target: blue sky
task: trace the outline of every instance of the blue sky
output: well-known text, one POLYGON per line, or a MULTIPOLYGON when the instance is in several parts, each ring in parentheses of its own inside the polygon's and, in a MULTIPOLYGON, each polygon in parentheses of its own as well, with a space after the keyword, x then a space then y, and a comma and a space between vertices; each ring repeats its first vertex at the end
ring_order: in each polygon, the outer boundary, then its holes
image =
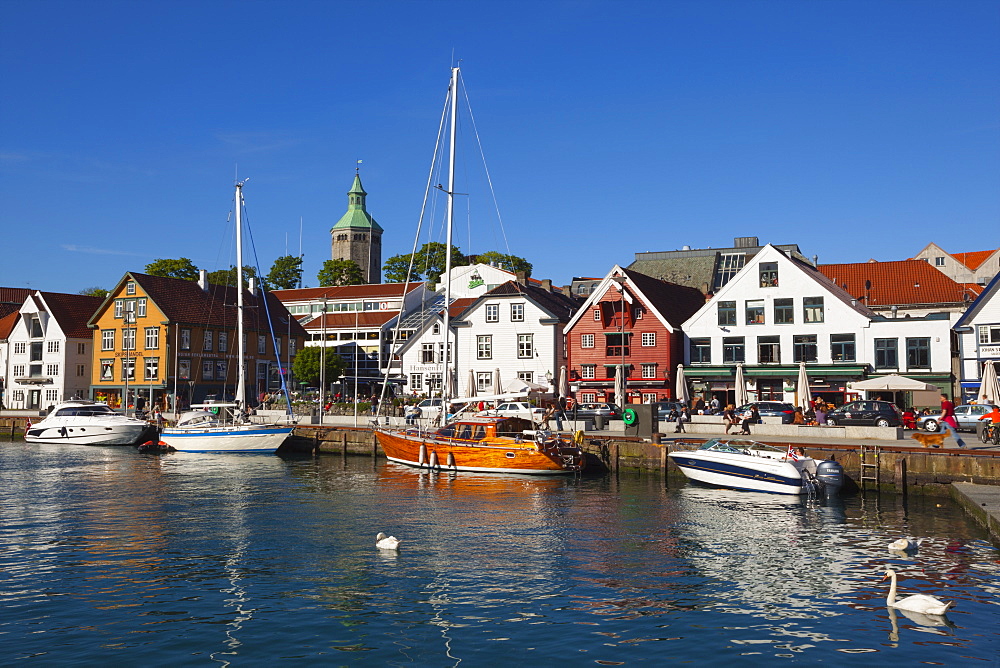
POLYGON ((128 270, 140 271, 155 258, 187 257, 210 271, 233 263, 227 220, 235 175, 251 178, 244 190, 259 261, 265 273, 276 256, 299 253, 300 225, 307 286, 329 254, 329 228, 341 217, 358 158, 371 212, 385 229, 384 256, 410 252, 453 58, 462 58, 462 71, 504 226, 500 229, 483 177, 470 122, 462 125, 458 190, 470 194, 457 204, 456 243, 467 253, 494 249, 523 256, 535 265, 534 275, 564 285, 574 276, 604 275, 613 264, 630 264, 635 252, 730 245, 735 236, 758 236, 762 242, 794 243, 823 262, 903 259, 933 241, 952 252, 996 248, 1000 236, 1000 1, 784 1, 312 2, 136 2, 1 0, 0 10, 0 285, 73 293, 92 286, 110 288, 128 270))

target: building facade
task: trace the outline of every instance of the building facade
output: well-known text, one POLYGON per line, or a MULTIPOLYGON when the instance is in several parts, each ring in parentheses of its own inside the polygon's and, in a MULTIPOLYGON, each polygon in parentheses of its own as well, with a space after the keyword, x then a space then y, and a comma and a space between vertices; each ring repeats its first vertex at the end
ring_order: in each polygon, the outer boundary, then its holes
POLYGON ((615 266, 586 299, 565 328, 570 388, 575 399, 583 403, 615 401, 615 378, 619 368, 625 369, 628 403, 649 403, 674 398, 676 366, 683 361, 683 334, 679 326, 705 303, 705 297, 700 290, 659 280, 635 271, 615 266))
POLYGON ((949 253, 934 243, 930 243, 916 255, 914 259, 922 260, 958 283, 971 283, 985 286, 1000 272, 1000 249, 985 250, 969 252, 949 253))
POLYGON ((961 393, 954 403, 967 403, 973 400, 979 400, 978 393, 985 363, 993 363, 1000 367, 1000 273, 990 281, 979 297, 954 325, 958 340, 958 350, 960 369, 960 381, 961 393))

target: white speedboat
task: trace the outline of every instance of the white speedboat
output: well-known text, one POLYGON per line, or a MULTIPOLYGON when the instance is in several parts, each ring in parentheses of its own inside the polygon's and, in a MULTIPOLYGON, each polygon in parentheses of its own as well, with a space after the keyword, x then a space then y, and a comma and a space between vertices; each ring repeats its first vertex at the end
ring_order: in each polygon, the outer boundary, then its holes
POLYGON ((139 442, 148 434, 155 434, 155 427, 147 422, 120 414, 111 409, 107 404, 80 399, 67 401, 59 404, 42 420, 29 426, 23 438, 26 442, 49 443, 59 443, 79 445, 133 445, 139 442))
POLYGON ((292 432, 294 425, 276 425, 251 423, 240 412, 239 406, 234 403, 192 405, 192 409, 182 413, 175 426, 163 428, 160 438, 166 444, 181 452, 274 453, 292 432))
POLYGON ((781 494, 798 495, 824 491, 828 494, 838 493, 843 477, 842 467, 835 461, 818 462, 811 458, 769 445, 746 439, 709 439, 696 450, 676 450, 667 455, 690 480, 714 486, 781 494))

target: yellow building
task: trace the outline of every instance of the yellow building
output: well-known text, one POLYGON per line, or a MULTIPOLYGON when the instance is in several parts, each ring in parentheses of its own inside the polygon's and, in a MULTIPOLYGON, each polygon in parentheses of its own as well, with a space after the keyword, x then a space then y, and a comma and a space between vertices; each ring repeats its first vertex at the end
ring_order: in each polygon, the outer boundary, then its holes
MULTIPOLYGON (((129 272, 121 279, 88 323, 94 334, 93 372, 90 387, 91 398, 120 409, 123 397, 128 397, 127 406, 142 404, 173 410, 175 395, 181 407, 210 398, 233 399, 238 366, 236 287, 208 284, 204 272, 198 282, 129 272)), ((277 298, 266 292, 266 299, 251 285, 244 293, 244 325, 247 396, 238 398, 254 406, 260 393, 280 390, 282 376, 288 379, 292 360, 304 342, 306 333, 277 298)))

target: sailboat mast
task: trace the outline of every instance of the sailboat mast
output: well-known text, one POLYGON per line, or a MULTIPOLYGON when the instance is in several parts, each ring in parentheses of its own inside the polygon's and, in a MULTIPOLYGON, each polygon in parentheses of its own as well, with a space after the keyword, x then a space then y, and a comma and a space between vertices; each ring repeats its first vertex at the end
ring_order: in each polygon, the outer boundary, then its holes
MULTIPOLYGON (((457 380, 452 378, 454 372, 449 352, 450 333, 449 322, 451 295, 451 279, 452 259, 451 254, 454 207, 456 150, 457 122, 457 95, 459 68, 453 66, 452 71, 450 90, 450 112, 449 171, 447 197, 447 221, 445 259, 445 292, 443 322, 443 348, 444 376, 443 380, 446 385, 443 389, 442 396, 446 399, 451 398, 451 384, 457 380)), ((443 413, 447 414, 447 402, 443 401, 442 409, 443 413)))
POLYGON ((242 272, 243 263, 242 252, 242 225, 241 214, 243 202, 242 193, 243 182, 236 182, 236 212, 235 216, 236 228, 236 235, 235 233, 237 270, 236 278, 237 283, 237 383, 235 400, 242 408, 246 396, 244 360, 245 355, 244 332, 244 302, 242 272))

